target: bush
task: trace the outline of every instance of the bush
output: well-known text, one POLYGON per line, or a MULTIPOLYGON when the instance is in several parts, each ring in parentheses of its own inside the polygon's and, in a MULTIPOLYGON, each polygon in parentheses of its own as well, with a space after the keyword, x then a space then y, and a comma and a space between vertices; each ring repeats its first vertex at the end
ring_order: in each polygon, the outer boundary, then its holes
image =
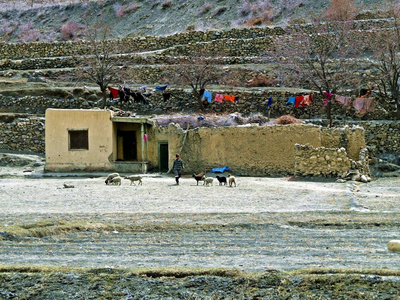
POLYGON ((292 124, 300 124, 304 122, 296 118, 291 115, 283 115, 275 120, 275 124, 283 125, 292 124))
POLYGON ((73 21, 69 21, 62 25, 60 29, 61 33, 61 38, 64 40, 72 40, 76 38, 84 27, 82 24, 73 21))
POLYGON ((252 79, 246 82, 245 85, 247 87, 265 87, 272 86, 276 85, 276 81, 274 78, 268 77, 262 74, 255 74, 252 79))
POLYGON ((20 38, 22 42, 33 42, 38 41, 40 37, 40 33, 39 30, 33 29, 32 23, 29 22, 28 24, 21 26, 19 37, 20 38))

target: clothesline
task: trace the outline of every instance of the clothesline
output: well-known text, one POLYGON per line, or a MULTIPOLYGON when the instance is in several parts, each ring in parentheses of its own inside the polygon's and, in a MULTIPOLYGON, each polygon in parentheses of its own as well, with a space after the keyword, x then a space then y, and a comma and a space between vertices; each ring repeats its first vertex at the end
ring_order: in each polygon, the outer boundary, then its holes
POLYGON ((324 101, 323 105, 327 105, 332 98, 333 98, 339 103, 343 105, 347 110, 351 108, 351 104, 352 100, 353 100, 353 108, 355 108, 358 114, 363 115, 369 112, 373 112, 375 106, 374 102, 374 98, 370 98, 366 97, 373 93, 373 91, 369 91, 369 92, 361 96, 355 98, 354 101, 352 97, 348 96, 337 95, 329 93, 324 92, 325 96, 327 96, 327 97, 324 101))
MULTIPOLYGON (((221 103, 224 101, 235 103, 235 98, 237 101, 237 97, 233 95, 221 94, 217 93, 214 98, 214 101, 220 103, 221 103)), ((204 91, 202 97, 202 101, 207 100, 210 104, 213 100, 213 97, 212 92, 205 90, 204 91)))

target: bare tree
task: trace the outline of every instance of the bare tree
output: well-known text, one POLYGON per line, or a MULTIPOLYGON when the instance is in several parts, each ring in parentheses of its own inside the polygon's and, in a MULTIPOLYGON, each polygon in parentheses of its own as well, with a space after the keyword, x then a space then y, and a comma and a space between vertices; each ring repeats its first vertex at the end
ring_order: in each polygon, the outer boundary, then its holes
MULTIPOLYGON (((291 36, 289 41, 280 38, 275 52, 281 66, 286 69, 286 78, 283 79, 285 84, 303 88, 317 89, 324 98, 326 94, 334 94, 339 90, 351 86, 354 64, 355 66, 355 59, 349 59, 357 56, 357 49, 352 46, 353 42, 348 33, 350 29, 350 23, 337 21, 331 22, 323 22, 317 19, 314 23, 299 27, 297 33, 291 36)), ((327 104, 327 118, 331 120, 331 100, 327 104)))
POLYGON ((195 56, 187 57, 181 61, 180 65, 177 71, 178 72, 178 76, 177 80, 180 84, 190 86, 192 93, 194 97, 197 101, 201 110, 205 109, 204 108, 204 104, 202 100, 202 96, 201 92, 208 86, 213 83, 216 83, 221 76, 221 70, 216 66, 216 62, 220 58, 212 57, 211 54, 203 53, 200 51, 199 55, 195 56))
POLYGON ((396 118, 400 120, 400 5, 392 3, 389 11, 391 14, 393 20, 393 24, 392 28, 385 30, 380 30, 379 34, 375 34, 374 39, 370 39, 369 43, 374 55, 375 66, 377 70, 376 79, 376 84, 379 90, 378 94, 384 98, 394 101, 396 108, 396 118))
POLYGON ((107 107, 107 90, 110 84, 118 78, 117 60, 112 54, 112 46, 108 39, 110 32, 108 25, 105 25, 100 27, 95 27, 86 31, 86 37, 90 45, 90 53, 84 57, 85 61, 85 65, 83 69, 84 77, 94 81, 99 86, 102 93, 102 108, 107 107))

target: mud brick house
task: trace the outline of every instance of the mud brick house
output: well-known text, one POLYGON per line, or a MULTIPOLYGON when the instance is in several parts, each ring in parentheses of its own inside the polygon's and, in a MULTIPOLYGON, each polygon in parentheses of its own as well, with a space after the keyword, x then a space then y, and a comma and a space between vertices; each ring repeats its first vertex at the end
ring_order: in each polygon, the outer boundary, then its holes
POLYGON ((169 169, 176 153, 180 152, 185 162, 185 173, 190 174, 195 172, 208 171, 216 167, 227 166, 236 174, 246 176, 262 176, 303 173, 316 176, 339 176, 349 171, 360 156, 361 150, 365 148, 364 129, 360 127, 348 128, 329 128, 308 124, 276 125, 265 126, 253 125, 218 127, 181 128, 178 124, 172 123, 165 127, 160 127, 149 117, 142 116, 118 117, 113 111, 96 109, 47 109, 46 114, 45 143, 46 171, 105 171, 132 172, 165 171, 169 169), (307 151, 302 147, 298 145, 307 145, 307 151), (312 165, 312 171, 307 167, 312 165))

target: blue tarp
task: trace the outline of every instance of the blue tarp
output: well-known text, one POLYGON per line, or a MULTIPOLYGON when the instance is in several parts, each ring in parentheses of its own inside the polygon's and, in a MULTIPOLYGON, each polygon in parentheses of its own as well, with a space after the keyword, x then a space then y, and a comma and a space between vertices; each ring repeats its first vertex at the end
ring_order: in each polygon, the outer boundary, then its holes
POLYGON ((155 88, 156 91, 164 91, 167 87, 169 85, 165 85, 163 86, 157 85, 155 88))
POLYGON ((213 168, 212 171, 214 173, 221 173, 230 171, 229 167, 226 166, 224 167, 213 168))

